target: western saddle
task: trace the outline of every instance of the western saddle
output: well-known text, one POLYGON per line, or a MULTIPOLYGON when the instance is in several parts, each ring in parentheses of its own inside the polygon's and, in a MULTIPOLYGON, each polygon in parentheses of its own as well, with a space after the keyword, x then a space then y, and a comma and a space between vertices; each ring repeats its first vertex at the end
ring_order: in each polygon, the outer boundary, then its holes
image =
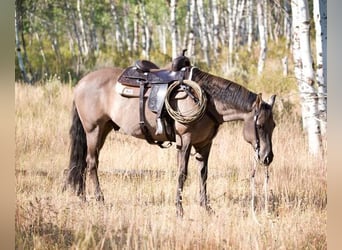
MULTIPOLYGON (((135 65, 126 68, 118 79, 116 90, 122 95, 128 97, 139 97, 139 105, 140 127, 148 143, 153 144, 157 144, 164 149, 163 142, 158 141, 154 141, 145 123, 144 106, 144 98, 147 89, 152 88, 148 97, 148 108, 157 115, 156 122, 157 126, 156 135, 165 133, 169 141, 174 141, 174 133, 172 129, 170 129, 173 121, 171 117, 165 112, 164 103, 169 85, 175 81, 180 81, 182 82, 189 73, 191 65, 189 59, 184 54, 186 50, 183 50, 183 54, 172 61, 171 69, 161 69, 151 61, 141 60, 136 61, 135 65)), ((168 146, 172 145, 170 142, 168 146)))

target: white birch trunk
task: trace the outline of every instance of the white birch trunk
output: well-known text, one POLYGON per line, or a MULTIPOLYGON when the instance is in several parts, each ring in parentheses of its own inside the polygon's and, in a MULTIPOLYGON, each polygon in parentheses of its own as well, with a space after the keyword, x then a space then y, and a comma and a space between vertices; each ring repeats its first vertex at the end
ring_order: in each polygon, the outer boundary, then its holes
MULTIPOLYGON (((236 1, 238 2, 237 5, 235 21, 235 37, 242 39, 241 37, 244 35, 240 34, 241 30, 240 24, 243 17, 243 13, 245 6, 245 0, 241 0, 243 1, 236 1)), ((237 46, 239 46, 239 42, 241 41, 236 41, 238 42, 235 42, 237 46)), ((236 38, 235 40, 237 40, 236 38)))
POLYGON ((253 40, 253 0, 247 0, 247 20, 248 30, 247 47, 249 52, 251 52, 253 40))
POLYGON ((132 47, 134 52, 136 52, 138 51, 139 35, 139 8, 137 5, 135 8, 134 23, 133 28, 134 26, 133 43, 132 47))
POLYGON ((147 17, 145 9, 145 5, 144 3, 140 3, 140 10, 143 23, 143 27, 142 40, 142 56, 147 59, 151 58, 150 57, 149 53, 150 51, 150 40, 151 42, 150 36, 150 32, 148 26, 147 17))
POLYGON ((19 37, 19 19, 16 9, 15 11, 15 39, 17 55, 18 62, 19 68, 21 72, 24 82, 27 83, 29 82, 26 71, 22 56, 21 51, 21 47, 19 37))
POLYGON ((263 11, 265 32, 266 40, 267 42, 269 39, 273 41, 274 39, 272 35, 272 30, 269 16, 270 17, 268 9, 268 0, 263 0, 263 11))
MULTIPOLYGON (((128 51, 132 51, 132 42, 129 35, 129 20, 128 18, 124 18, 124 38, 123 40, 125 41, 127 48, 128 51)), ((127 13, 124 14, 128 15, 127 13)))
POLYGON ((46 67, 46 59, 42 44, 42 42, 39 36, 38 32, 35 32, 35 36, 39 45, 39 50, 42 57, 42 62, 43 60, 44 67, 46 67))
POLYGON ((314 72, 312 66, 312 61, 310 43, 310 36, 309 32, 310 26, 307 0, 292 0, 291 4, 293 20, 293 52, 295 67, 295 72, 298 83, 299 92, 301 100, 303 125, 304 129, 306 129, 308 136, 308 145, 310 153, 316 156, 320 155, 321 151, 321 146, 320 129, 318 120, 317 97, 316 89, 314 87, 314 72))
POLYGON ((122 51, 123 47, 121 31, 120 27, 117 13, 115 5, 114 0, 110 0, 111 13, 113 17, 115 30, 115 36, 116 48, 118 51, 122 51))
POLYGON ((157 28, 159 39, 159 43, 160 49, 163 54, 167 54, 166 41, 166 27, 163 25, 158 25, 157 28))
POLYGON ((204 11, 203 0, 197 0, 197 8, 200 21, 201 28, 202 52, 203 50, 204 59, 209 68, 210 66, 209 47, 208 32, 207 30, 206 19, 204 15, 204 11))
POLYGON ((212 6, 213 24, 213 42, 214 56, 216 59, 218 55, 219 37, 219 17, 218 13, 217 0, 212 0, 212 6))
POLYGON ((176 58, 178 56, 177 52, 178 40, 178 33, 176 19, 176 14, 177 0, 171 0, 170 3, 170 13, 171 31, 172 50, 172 59, 176 58))
POLYGON ((233 55, 234 48, 235 42, 235 21, 237 5, 237 0, 228 0, 227 5, 228 12, 229 18, 228 31, 229 35, 228 48, 228 69, 230 69, 234 66, 233 55))
POLYGON ((258 24, 259 34, 260 48, 258 64, 258 75, 261 75, 263 71, 264 65, 266 59, 267 49, 267 40, 265 26, 265 21, 264 14, 265 16, 263 4, 265 2, 262 0, 257 0, 257 6, 258 24))
POLYGON ((291 44, 291 24, 290 7, 290 0, 284 0, 284 13, 285 11, 284 18, 284 32, 286 39, 286 49, 289 49, 291 44))
POLYGON ((190 1, 187 1, 187 12, 186 14, 184 26, 185 28, 184 36, 183 37, 182 48, 187 48, 189 36, 188 35, 190 31, 190 19, 191 15, 190 10, 190 1))
POLYGON ((82 13, 81 8, 81 0, 77 0, 77 10, 79 21, 79 25, 81 32, 81 42, 83 53, 83 55, 87 56, 89 51, 88 49, 88 45, 87 43, 85 30, 84 25, 82 13))
POLYGON ((316 55, 317 59, 316 68, 316 79, 318 86, 318 110, 320 114, 320 126, 322 135, 326 134, 327 112, 327 77, 326 79, 327 71, 327 5, 326 1, 320 0, 314 0, 313 7, 316 35, 316 55))
POLYGON ((195 41, 194 28, 195 19, 196 1, 194 0, 189 0, 189 9, 190 13, 189 20, 189 32, 188 36, 187 53, 188 57, 192 58, 195 54, 195 41))

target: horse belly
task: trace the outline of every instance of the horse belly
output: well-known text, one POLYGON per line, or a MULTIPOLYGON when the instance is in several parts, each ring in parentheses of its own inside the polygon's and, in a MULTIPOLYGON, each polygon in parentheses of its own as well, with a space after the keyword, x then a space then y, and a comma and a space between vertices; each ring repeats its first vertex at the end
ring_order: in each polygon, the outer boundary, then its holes
MULTIPOLYGON (((124 97, 116 93, 112 100, 111 109, 110 115, 112 120, 119 126, 124 134, 130 135, 137 138, 144 139, 145 137, 141 130, 140 121, 139 98, 132 98, 124 97)), ((156 131, 156 114, 150 111, 148 107, 148 102, 146 99, 144 109, 145 124, 154 140, 159 141, 167 141, 166 135, 155 135, 156 131)))

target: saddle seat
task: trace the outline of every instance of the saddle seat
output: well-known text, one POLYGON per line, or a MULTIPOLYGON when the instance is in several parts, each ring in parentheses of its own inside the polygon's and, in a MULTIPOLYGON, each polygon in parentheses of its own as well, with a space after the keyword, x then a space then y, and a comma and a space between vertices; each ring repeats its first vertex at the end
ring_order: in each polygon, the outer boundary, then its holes
POLYGON ((135 66, 139 69, 144 72, 149 72, 153 69, 159 69, 159 67, 157 65, 150 61, 146 60, 137 60, 135 64, 135 66))
POLYGON ((142 60, 141 61, 137 61, 136 65, 126 68, 117 81, 121 83, 121 84, 132 87, 140 87, 141 83, 146 83, 148 88, 155 84, 168 84, 175 81, 182 79, 184 75, 184 70, 177 71, 173 71, 168 69, 161 69, 151 62, 142 60))

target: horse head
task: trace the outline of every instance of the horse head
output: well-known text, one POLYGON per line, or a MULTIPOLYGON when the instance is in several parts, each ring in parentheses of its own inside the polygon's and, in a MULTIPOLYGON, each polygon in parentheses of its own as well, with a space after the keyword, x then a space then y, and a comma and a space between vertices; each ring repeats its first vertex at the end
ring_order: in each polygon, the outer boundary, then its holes
POLYGON ((266 166, 270 165, 273 159, 272 142, 272 137, 273 131, 275 127, 275 123, 273 119, 273 113, 272 111, 276 95, 271 96, 269 102, 264 102, 262 99, 261 94, 258 94, 256 99, 253 105, 253 109, 247 116, 245 120, 244 127, 243 131, 244 139, 251 144, 254 148, 256 155, 257 160, 262 164, 266 166))

